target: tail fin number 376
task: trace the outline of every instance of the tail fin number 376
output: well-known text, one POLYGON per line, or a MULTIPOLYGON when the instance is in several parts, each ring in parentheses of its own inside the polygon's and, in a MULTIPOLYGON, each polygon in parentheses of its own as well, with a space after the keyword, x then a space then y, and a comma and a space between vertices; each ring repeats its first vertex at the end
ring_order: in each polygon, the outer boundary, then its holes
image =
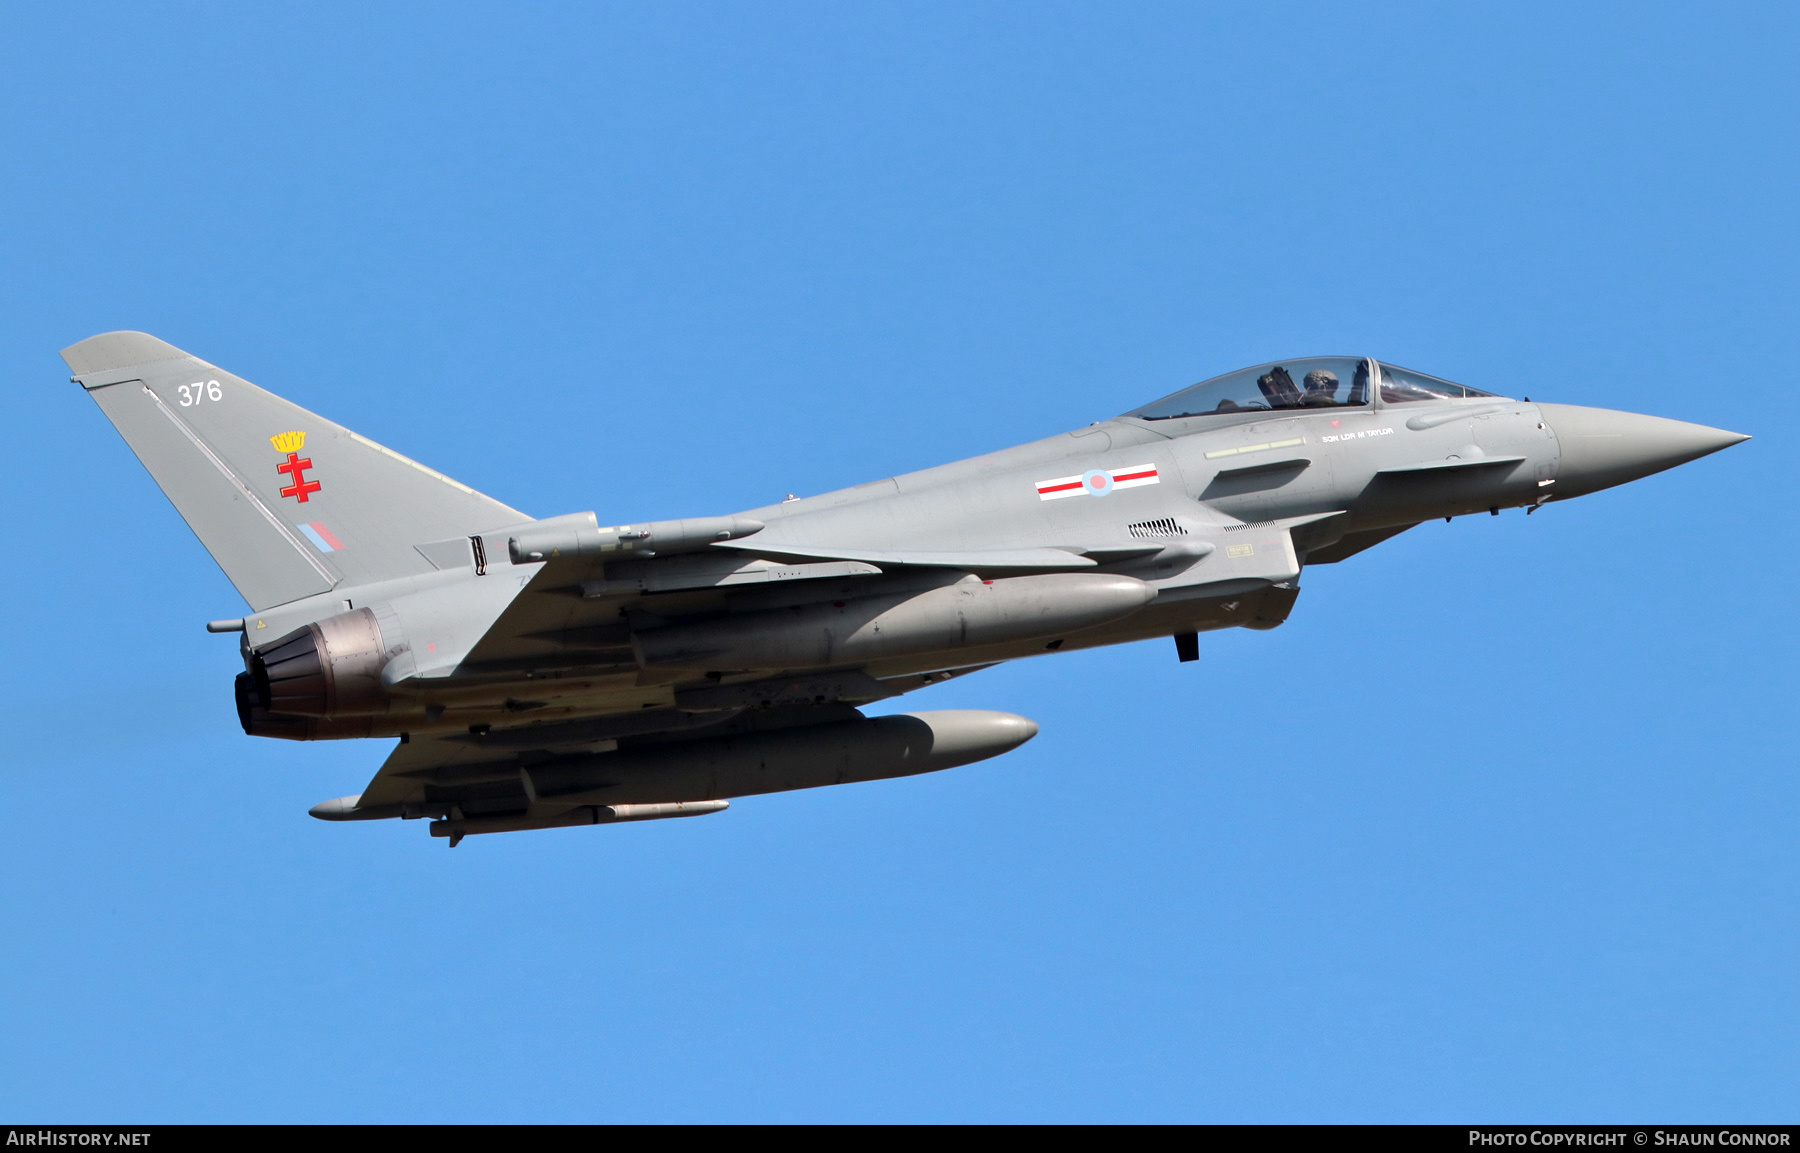
POLYGON ((216 380, 180 385, 177 390, 180 396, 179 404, 184 408, 207 401, 217 402, 222 398, 222 392, 220 382, 216 380))

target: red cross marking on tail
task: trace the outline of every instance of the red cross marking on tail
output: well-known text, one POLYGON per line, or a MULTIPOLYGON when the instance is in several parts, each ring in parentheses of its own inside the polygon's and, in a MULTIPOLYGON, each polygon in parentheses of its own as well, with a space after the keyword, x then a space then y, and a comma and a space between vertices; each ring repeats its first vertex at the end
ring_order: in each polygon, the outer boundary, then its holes
POLYGON ((314 467, 310 458, 301 459, 296 452, 289 452, 285 461, 277 465, 277 473, 287 473, 294 483, 280 489, 280 497, 295 497, 298 502, 305 503, 309 500, 308 494, 322 489, 320 482, 304 479, 304 470, 314 467))

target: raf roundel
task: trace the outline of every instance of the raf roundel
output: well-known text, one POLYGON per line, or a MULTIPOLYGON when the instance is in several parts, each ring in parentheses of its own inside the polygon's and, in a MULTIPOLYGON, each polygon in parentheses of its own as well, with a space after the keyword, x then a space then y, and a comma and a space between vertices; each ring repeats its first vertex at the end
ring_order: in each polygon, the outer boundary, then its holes
POLYGON ((1053 500, 1086 495, 1097 497, 1107 496, 1115 490, 1157 484, 1159 480, 1157 468, 1152 462, 1108 470, 1090 469, 1081 474, 1043 480, 1035 482, 1035 488, 1041 500, 1053 500))

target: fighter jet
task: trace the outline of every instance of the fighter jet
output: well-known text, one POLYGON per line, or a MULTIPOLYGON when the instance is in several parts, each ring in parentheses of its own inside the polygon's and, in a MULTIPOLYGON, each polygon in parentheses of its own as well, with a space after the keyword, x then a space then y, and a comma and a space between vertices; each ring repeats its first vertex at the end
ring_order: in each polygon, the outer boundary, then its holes
POLYGON ((322 820, 422 819, 453 847, 467 835, 712 814, 736 797, 926 773, 994 757, 1032 739, 1039 726, 1013 713, 957 709, 865 717, 863 707, 1011 660, 1169 636, 1180 662, 1199 659, 1198 633, 1225 628, 1274 629, 1290 614, 1305 567, 1339 563, 1427 520, 1542 506, 1641 478, 1749 439, 1744 435, 1647 415, 1507 398, 1364 357, 1304 357, 1227 373, 1086 428, 962 461, 729 515, 618 524, 591 511, 535 519, 143 332, 93 335, 61 355, 249 605, 250 613, 206 626, 241 638, 234 702, 245 734, 291 740, 398 739, 364 791, 312 807, 322 820))

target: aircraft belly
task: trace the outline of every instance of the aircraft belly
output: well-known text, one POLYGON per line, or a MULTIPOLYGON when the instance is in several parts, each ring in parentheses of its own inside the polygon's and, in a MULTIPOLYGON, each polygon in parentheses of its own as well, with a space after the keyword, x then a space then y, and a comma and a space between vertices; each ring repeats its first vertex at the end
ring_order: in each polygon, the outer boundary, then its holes
POLYGON ((934 652, 870 663, 865 669, 870 675, 882 679, 913 675, 978 664, 982 665, 1170 636, 1177 633, 1212 631, 1234 627, 1271 628, 1284 621, 1297 595, 1298 589, 1265 586, 1224 597, 1166 603, 1154 602, 1130 616, 1101 625, 1072 631, 1059 637, 934 652))

